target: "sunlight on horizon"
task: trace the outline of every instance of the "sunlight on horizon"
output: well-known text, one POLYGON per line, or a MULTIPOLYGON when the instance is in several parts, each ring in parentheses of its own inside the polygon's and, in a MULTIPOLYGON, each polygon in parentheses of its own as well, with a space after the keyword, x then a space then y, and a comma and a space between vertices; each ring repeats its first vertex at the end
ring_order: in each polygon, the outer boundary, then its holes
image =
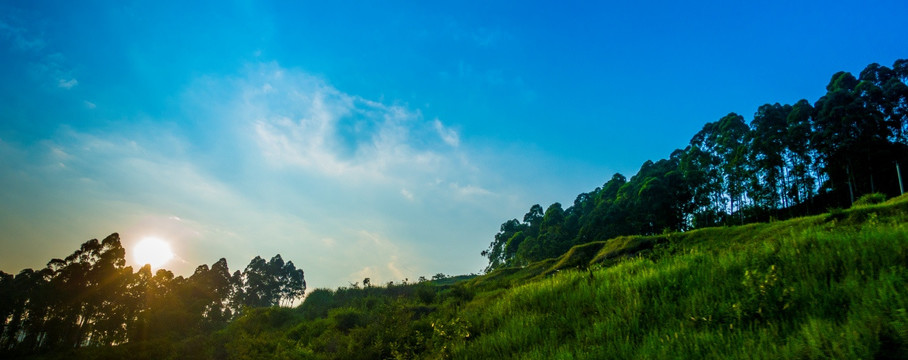
POLYGON ((154 269, 158 269, 174 257, 169 243, 157 237, 145 237, 136 244, 133 248, 133 258, 140 267, 146 264, 150 265, 154 269))

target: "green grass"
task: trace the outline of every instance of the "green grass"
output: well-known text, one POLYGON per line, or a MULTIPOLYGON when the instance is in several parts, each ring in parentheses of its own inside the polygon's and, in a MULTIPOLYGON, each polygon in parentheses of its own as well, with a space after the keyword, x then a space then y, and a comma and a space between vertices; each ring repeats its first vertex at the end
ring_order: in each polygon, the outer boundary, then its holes
MULTIPOLYGON (((456 346, 451 353, 454 358, 512 358, 516 359, 583 358, 905 358, 908 354, 906 331, 908 300, 908 232, 905 201, 864 206, 834 214, 738 227, 714 228, 655 237, 625 237, 574 249, 560 258, 546 263, 549 271, 541 272, 532 266, 504 273, 517 281, 530 277, 536 280, 467 304, 459 315, 469 320, 474 337, 456 346), (591 257, 590 248, 599 248, 591 257)), ((501 274, 492 273, 499 283, 506 283, 501 274)))
MULTIPOLYGON (((908 204, 908 195, 882 202, 879 198, 817 216, 743 226, 707 228, 688 232, 651 236, 630 236, 576 246, 561 256, 521 267, 503 268, 478 277, 467 276, 417 284, 361 288, 319 289, 297 309, 252 309, 209 339, 191 339, 156 358, 175 358, 193 351, 201 358, 247 359, 264 358, 303 359, 823 359, 908 359, 908 204)), ((104 356, 82 358, 114 358, 130 351, 128 346, 104 356)))
POLYGON ((434 280, 429 281, 430 284, 437 286, 450 286, 460 282, 470 280, 477 277, 479 275, 460 275, 454 276, 446 277, 442 279, 434 280))

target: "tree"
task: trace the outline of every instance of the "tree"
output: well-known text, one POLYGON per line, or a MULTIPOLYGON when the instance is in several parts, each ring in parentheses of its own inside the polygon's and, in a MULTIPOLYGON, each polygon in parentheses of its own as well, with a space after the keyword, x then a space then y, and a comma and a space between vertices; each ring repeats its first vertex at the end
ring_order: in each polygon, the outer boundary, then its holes
POLYGON ((11 274, 0 271, 0 350, 6 349, 5 343, 5 339, 3 336, 9 327, 11 319, 17 306, 17 297, 15 285, 15 277, 11 274))
POLYGON ((719 176, 719 160, 717 156, 701 149, 704 144, 705 137, 695 137, 690 146, 685 149, 680 158, 679 169, 680 173, 688 187, 690 194, 688 208, 690 209, 688 217, 685 221, 688 227, 692 228, 717 225, 720 221, 720 215, 717 202, 721 189, 721 182, 719 176))
MULTIPOLYGON (((746 140, 748 136, 749 129, 745 123, 743 117, 735 113, 731 113, 719 120, 715 140, 715 148, 721 160, 721 168, 725 185, 725 193, 729 202, 728 213, 732 214, 742 209, 744 204, 744 196, 746 192, 747 176, 747 156, 748 150, 746 140)), ((743 212, 741 216, 743 221, 743 212)))
POLYGON ((557 256, 566 251, 570 248, 572 237, 564 227, 565 219, 565 212, 560 203, 557 202, 550 205, 547 209, 540 225, 540 233, 539 235, 542 259, 557 256))
POLYGON ((513 219, 504 223, 483 255, 489 259, 488 271, 505 266, 521 265, 547 257, 556 256, 573 245, 606 240, 619 235, 652 234, 667 230, 680 231, 696 228, 806 214, 832 206, 839 206, 863 193, 882 191, 890 195, 899 194, 895 165, 908 163, 908 59, 899 59, 889 68, 876 64, 869 64, 857 78, 844 70, 833 75, 826 87, 827 93, 812 104, 803 99, 792 105, 766 104, 758 108, 749 126, 739 114, 731 113, 713 122, 707 122, 684 149, 674 151, 668 159, 645 162, 630 180, 617 173, 600 188, 577 196, 572 206, 566 209, 555 203, 545 211, 537 203, 520 221, 513 219))
POLYGON ((793 105, 786 118, 787 128, 785 139, 785 146, 788 156, 793 182, 792 186, 787 190, 787 195, 797 204, 803 203, 815 195, 816 183, 815 171, 813 171, 815 155, 811 151, 812 144, 810 143, 814 113, 814 109, 807 100, 802 99, 793 105))
POLYGON ((261 257, 256 256, 246 268, 243 274, 245 287, 242 293, 244 299, 243 305, 253 307, 264 307, 280 305, 282 300, 290 304, 305 293, 306 285, 303 271, 296 268, 292 262, 285 263, 278 253, 266 263, 261 257))
POLYGON ((828 92, 816 102, 815 106, 817 110, 814 136, 812 142, 830 182, 827 187, 840 193, 841 188, 847 189, 847 197, 852 203, 857 195, 875 191, 880 177, 877 173, 892 162, 893 150, 889 142, 894 130, 887 125, 880 101, 880 92, 873 83, 872 79, 879 76, 879 71, 865 71, 870 80, 860 82, 847 72, 840 72, 833 76, 827 88, 828 92))
MULTIPOLYGON (((292 306, 295 300, 299 299, 305 294, 306 288, 306 283, 304 277, 304 273, 302 269, 297 269, 292 261, 288 261, 282 269, 282 278, 280 290, 281 297, 286 306, 292 306)), ((366 287, 371 283, 367 277, 363 282, 363 286, 366 287)))
POLYGON ((749 196, 760 209, 771 210, 789 206, 785 190, 788 186, 785 148, 788 132, 787 118, 792 109, 791 105, 782 105, 775 103, 760 106, 751 122, 751 130, 748 134, 749 152, 749 163, 752 167, 751 184, 749 188, 749 196))
POLYGON ((514 235, 522 230, 523 226, 517 219, 513 219, 507 221, 500 226, 500 231, 493 237, 493 241, 490 244, 488 249, 483 251, 481 255, 488 258, 489 264, 484 271, 488 272, 509 263, 515 254, 518 244, 512 247, 509 246, 509 241, 514 235))
POLYGON ((271 300, 275 298, 276 290, 269 276, 269 268, 267 263, 259 255, 252 259, 243 272, 245 289, 243 305, 251 307, 265 307, 274 305, 274 301, 271 300))
POLYGON ((730 113, 717 121, 705 124, 702 130, 692 138, 687 154, 682 155, 682 172, 694 188, 692 192, 694 201, 701 203, 708 197, 708 207, 697 206, 701 223, 713 224, 726 220, 728 215, 740 211, 743 206, 748 180, 747 162, 749 129, 741 115, 730 113))
POLYGON ((624 217, 623 212, 618 203, 618 195, 621 188, 627 183, 627 179, 619 173, 615 173, 602 187, 597 189, 591 193, 590 198, 593 203, 590 206, 590 210, 586 211, 580 216, 578 233, 574 243, 585 243, 590 241, 605 240, 623 232, 620 219, 624 217))
MULTIPOLYGON (((89 346, 93 347, 142 343, 166 344, 179 343, 209 334, 224 327, 237 313, 237 309, 252 300, 269 307, 280 303, 290 305, 304 293, 306 288, 303 271, 277 255, 266 263, 259 256, 252 260, 245 274, 239 271, 231 275, 226 260, 222 258, 210 266, 201 264, 187 280, 161 268, 153 276, 149 265, 136 270, 125 266, 125 253, 118 234, 114 233, 100 241, 93 239, 85 242, 68 257, 50 260, 46 267, 38 270, 26 269, 14 276, 0 271, 0 357, 27 355, 50 350, 65 354, 73 348, 89 346), (248 289, 244 279, 251 279, 252 289, 248 289)), ((143 352, 151 348, 140 345, 143 352)))

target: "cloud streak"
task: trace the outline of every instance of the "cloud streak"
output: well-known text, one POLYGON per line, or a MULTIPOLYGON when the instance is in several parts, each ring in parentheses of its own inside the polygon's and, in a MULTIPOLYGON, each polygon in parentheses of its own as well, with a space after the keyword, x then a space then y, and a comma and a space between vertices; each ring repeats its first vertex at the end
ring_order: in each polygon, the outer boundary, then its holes
POLYGON ((5 18, 0 18, 0 40, 10 43, 10 48, 20 53, 28 54, 38 59, 29 63, 30 72, 40 83, 54 82, 58 88, 69 90, 77 85, 78 81, 70 75, 70 71, 65 64, 65 56, 53 50, 41 36, 36 35, 34 31, 23 25, 21 20, 8 14, 5 18))
POLYGON ((4 38, 12 42, 13 46, 18 50, 23 51, 39 51, 45 47, 45 43, 41 38, 37 37, 31 36, 25 27, 12 24, 8 19, 0 19, 0 34, 4 38))
MULTIPOLYGON (((480 259, 474 254, 493 228, 467 225, 499 218, 485 215, 501 197, 482 182, 485 171, 461 144, 459 133, 437 119, 426 120, 420 111, 403 104, 386 104, 342 92, 318 77, 273 63, 251 64, 234 76, 204 76, 191 83, 182 95, 180 122, 143 118, 102 129, 84 130, 61 126, 53 136, 29 148, 3 142, 1 157, 14 159, 0 178, 22 196, 5 196, 6 204, 22 204, 46 221, 58 222, 60 230, 31 235, 49 238, 74 237, 81 241, 118 230, 127 246, 142 236, 158 236, 174 242, 174 250, 184 261, 168 265, 179 274, 190 274, 195 265, 227 257, 232 269, 240 269, 255 255, 270 256, 277 253, 305 268, 313 286, 340 286, 369 276, 377 282, 398 281, 439 272, 468 272, 478 270, 480 259), (453 254, 476 258, 467 269, 453 254), (26 174, 37 181, 13 178, 16 173, 26 174), (48 197, 42 201, 28 204, 31 196, 48 197), (477 240, 472 245, 463 245, 464 237, 477 240)), ((94 108, 94 103, 84 102, 85 108, 94 108)))
MULTIPOLYGON (((250 74, 251 78, 244 81, 243 102, 238 112, 245 115, 244 122, 252 122, 256 140, 263 153, 271 163, 280 166, 291 166, 326 176, 365 179, 370 181, 394 178, 402 166, 422 168, 428 171, 435 170, 444 159, 432 149, 436 146, 429 141, 420 141, 415 137, 427 132, 420 113, 397 105, 386 105, 343 93, 315 78, 297 71, 285 71, 273 63, 261 66, 250 74)), ((457 138, 457 134, 449 129, 442 139, 445 143, 457 138)))
MULTIPOLYGON (((262 157, 248 161, 266 163, 271 169, 280 169, 352 184, 376 183, 395 184, 411 194, 437 179, 447 182, 471 182, 477 169, 460 149, 460 136, 456 130, 446 126, 438 118, 427 122, 419 110, 412 109, 403 104, 386 104, 342 92, 318 78, 297 70, 284 68, 274 62, 248 65, 241 76, 225 79, 208 79, 197 84, 190 93, 197 94, 217 93, 216 89, 229 89, 214 96, 194 97, 194 101, 213 105, 219 109, 215 125, 203 124, 206 128, 228 124, 236 129, 237 142, 246 143, 262 157)), ((211 118, 211 110, 201 110, 201 118, 211 118)))
POLYGON ((452 129, 446 128, 440 120, 436 119, 433 121, 433 125, 439 137, 447 144, 453 147, 458 147, 460 143, 459 134, 452 129))
POLYGON ((72 78, 67 80, 63 79, 59 79, 58 82, 58 87, 65 89, 70 89, 78 85, 78 81, 76 79, 72 78))

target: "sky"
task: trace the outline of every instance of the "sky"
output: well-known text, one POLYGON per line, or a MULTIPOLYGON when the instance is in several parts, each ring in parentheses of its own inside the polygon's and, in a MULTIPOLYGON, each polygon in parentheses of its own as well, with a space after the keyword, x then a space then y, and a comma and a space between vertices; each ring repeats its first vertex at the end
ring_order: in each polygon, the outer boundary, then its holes
POLYGON ((908 1, 604 2, 193 1, 0 1, 0 270, 13 274, 67 256, 87 240, 119 232, 130 266, 138 267, 129 251, 143 238, 156 237, 170 243, 176 257, 162 267, 188 277, 196 266, 226 258, 231 270, 241 270, 257 255, 268 259, 277 253, 304 270, 310 288, 335 288, 371 278, 373 283, 480 272, 486 263, 480 255, 505 220, 522 217, 533 204, 572 203, 577 194, 594 190, 618 171, 630 178, 645 160, 658 160, 685 146, 702 125, 735 111, 749 120, 760 104, 818 100, 833 73, 844 70, 857 74, 870 62, 890 66, 896 59, 908 57, 908 1))

